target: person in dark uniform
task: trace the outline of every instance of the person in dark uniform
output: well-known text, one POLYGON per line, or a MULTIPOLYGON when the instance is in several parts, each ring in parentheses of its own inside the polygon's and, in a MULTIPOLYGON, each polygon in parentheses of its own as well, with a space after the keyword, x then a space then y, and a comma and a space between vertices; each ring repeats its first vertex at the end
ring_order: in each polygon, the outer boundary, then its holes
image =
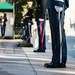
POLYGON ((32 9, 33 2, 32 1, 28 1, 27 3, 28 9, 29 21, 32 22, 33 14, 33 7, 32 9))
POLYGON ((2 11, 1 22, 1 35, 4 39, 5 34, 6 24, 7 18, 5 13, 3 12, 2 11))
POLYGON ((36 0, 37 5, 36 8, 36 21, 38 29, 38 33, 39 41, 39 46, 37 50, 34 50, 34 52, 45 52, 46 48, 45 41, 45 29, 44 31, 45 27, 45 17, 46 5, 46 1, 48 0, 36 0))
MULTIPOLYGON (((32 1, 28 1, 27 3, 28 9, 27 15, 29 16, 28 24, 29 36, 31 35, 31 25, 33 24, 32 20, 33 16, 33 7, 32 9, 33 2, 32 1)), ((30 43, 30 39, 29 37, 29 41, 30 43)))
POLYGON ((32 9, 33 2, 32 1, 28 1, 27 4, 27 8, 23 10, 25 11, 23 12, 26 12, 23 17, 24 19, 24 27, 26 27, 25 34, 25 41, 26 39, 28 43, 32 43, 30 41, 31 30, 32 20, 33 16, 32 18, 33 8, 32 9))
MULTIPOLYGON (((66 67, 67 57, 67 49, 66 40, 65 31, 63 27, 62 38, 62 58, 59 56, 61 55, 60 52, 61 52, 60 45, 60 34, 59 23, 58 16, 58 12, 60 12, 60 16, 62 16, 63 9, 64 10, 64 14, 65 16, 65 11, 69 6, 69 1, 67 0, 47 0, 47 6, 49 15, 49 19, 51 31, 52 45, 52 59, 51 63, 45 63, 44 67, 45 66, 47 68, 65 68, 66 67), (64 8, 63 7, 64 5, 64 8)), ((61 22, 63 23, 65 22, 62 22, 62 18, 60 18, 61 22)))
MULTIPOLYGON (((24 27, 26 27, 25 34, 25 41, 29 36, 29 31, 28 24, 29 20, 28 9, 26 7, 24 10, 23 22, 24 20, 24 27)), ((30 42, 30 40, 29 38, 27 42, 30 42)))

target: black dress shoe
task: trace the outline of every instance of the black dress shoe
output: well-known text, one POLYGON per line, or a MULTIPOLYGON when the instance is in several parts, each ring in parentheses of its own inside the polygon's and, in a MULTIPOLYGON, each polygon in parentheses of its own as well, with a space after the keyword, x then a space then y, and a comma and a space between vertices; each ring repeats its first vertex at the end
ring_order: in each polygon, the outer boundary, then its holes
POLYGON ((37 49, 39 50, 34 50, 34 52, 45 52, 45 50, 41 50, 37 49))
POLYGON ((49 68, 65 68, 66 66, 59 63, 45 63, 44 67, 49 68))
POLYGON ((45 63, 44 67, 49 68, 57 68, 59 66, 57 64, 51 63, 45 63))
POLYGON ((66 68, 66 64, 62 63, 60 63, 60 67, 62 68, 66 68))

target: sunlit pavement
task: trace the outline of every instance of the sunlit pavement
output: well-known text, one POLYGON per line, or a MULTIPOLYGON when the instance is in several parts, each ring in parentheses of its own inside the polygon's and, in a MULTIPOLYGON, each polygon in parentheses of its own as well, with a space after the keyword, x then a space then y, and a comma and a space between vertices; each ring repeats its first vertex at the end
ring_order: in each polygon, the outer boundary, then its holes
MULTIPOLYGON (((45 75, 75 75, 75 58, 71 55, 72 56, 68 55, 67 65, 66 63, 66 68, 55 68, 53 69, 49 68, 45 68, 44 65, 45 63, 49 63, 51 60, 52 55, 51 48, 46 50, 46 52, 44 53, 35 53, 32 51, 36 48, 23 48, 25 47, 21 48, 17 48, 16 45, 16 43, 19 42, 21 42, 21 40, 19 41, 18 40, 16 41, 12 40, 14 41, 7 40, 3 42, 2 41, 1 39, 0 46, 1 46, 0 49, 0 75, 42 75, 40 74, 45 75)), ((68 46, 69 50, 68 48, 69 51, 72 47, 69 48, 68 46)), ((67 39, 69 40, 68 42, 72 40, 67 39)))

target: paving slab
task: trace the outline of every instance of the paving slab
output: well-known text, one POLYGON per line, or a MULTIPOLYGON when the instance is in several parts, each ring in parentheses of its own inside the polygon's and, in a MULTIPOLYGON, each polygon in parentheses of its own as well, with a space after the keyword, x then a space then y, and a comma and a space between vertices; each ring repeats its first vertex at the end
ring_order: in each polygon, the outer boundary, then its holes
POLYGON ((27 55, 32 64, 35 69, 37 73, 37 75, 75 75, 75 58, 74 58, 70 56, 68 56, 67 64, 65 65, 68 67, 64 68, 52 68, 54 69, 49 68, 45 68, 44 65, 45 63, 49 63, 51 60, 52 53, 50 49, 48 49, 47 48, 46 53, 34 53, 33 50, 35 49, 32 48, 28 49, 30 48, 25 49, 27 48, 23 48, 24 51, 27 55))
POLYGON ((8 41, 4 42, 0 42, 0 45, 1 43, 2 47, 0 47, 0 75, 35 75, 35 73, 32 68, 30 63, 29 63, 28 59, 24 53, 23 49, 21 48, 19 48, 15 47, 16 43, 14 42, 10 43, 12 42, 6 42, 8 41), (3 45, 2 46, 2 44, 3 44, 3 45), (6 45, 6 46, 5 47, 5 45, 6 45))

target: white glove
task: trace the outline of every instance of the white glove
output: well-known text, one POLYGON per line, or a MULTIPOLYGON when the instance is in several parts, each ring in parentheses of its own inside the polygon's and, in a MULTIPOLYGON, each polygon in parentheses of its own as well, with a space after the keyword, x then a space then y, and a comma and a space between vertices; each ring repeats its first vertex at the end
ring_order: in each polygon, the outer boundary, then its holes
POLYGON ((4 22, 4 19, 2 19, 2 22, 4 22))
POLYGON ((29 21, 28 23, 29 27, 31 24, 29 21))
POLYGON ((44 19, 40 18, 39 17, 39 21, 44 21, 44 19))
POLYGON ((58 12, 60 12, 64 9, 63 8, 59 6, 55 6, 55 10, 58 12))
POLYGON ((55 0, 55 9, 57 12, 61 12, 63 9, 64 0, 55 0))

